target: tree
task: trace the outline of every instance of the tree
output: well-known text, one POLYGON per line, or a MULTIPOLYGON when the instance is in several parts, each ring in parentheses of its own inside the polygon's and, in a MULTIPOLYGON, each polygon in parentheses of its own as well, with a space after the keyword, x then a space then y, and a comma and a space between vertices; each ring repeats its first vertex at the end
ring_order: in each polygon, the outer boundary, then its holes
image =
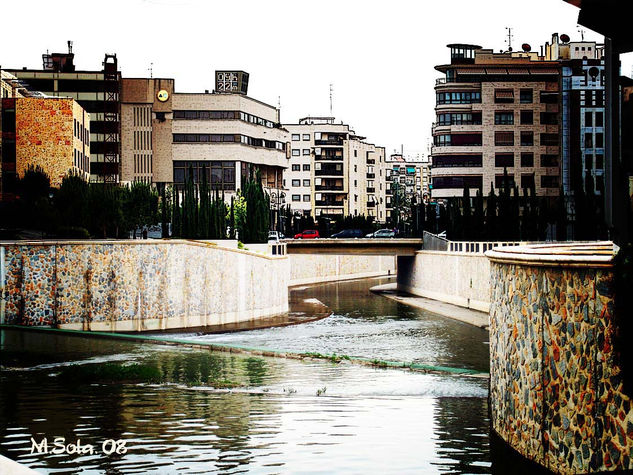
POLYGON ((264 192, 261 180, 260 170, 256 170, 254 176, 249 177, 246 182, 244 189, 244 195, 246 202, 246 216, 243 241, 253 243, 262 243, 267 241, 267 234, 269 229, 270 213, 270 199, 268 194, 264 192))

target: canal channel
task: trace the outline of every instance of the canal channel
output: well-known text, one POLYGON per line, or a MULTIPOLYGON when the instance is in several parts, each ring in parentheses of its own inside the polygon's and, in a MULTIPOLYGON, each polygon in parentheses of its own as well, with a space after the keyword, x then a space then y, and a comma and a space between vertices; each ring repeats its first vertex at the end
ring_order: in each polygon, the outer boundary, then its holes
MULTIPOLYGON (((493 467, 490 450, 487 378, 354 365, 345 360, 273 358, 186 348, 2 328, 0 360, 0 453, 44 473, 74 473, 79 470, 96 473, 235 473, 247 471, 255 473, 379 473, 490 473, 493 467), (32 453, 33 442, 47 438, 52 451, 54 437, 64 437, 66 442, 93 446, 93 453, 32 453), (125 442, 125 452, 106 454, 113 446, 110 440, 125 442)), ((294 290, 294 298, 317 299, 332 309, 333 315, 317 321, 282 327, 218 334, 167 334, 168 338, 296 352, 306 352, 476 370, 485 373, 488 369, 488 335, 485 330, 410 307, 371 293, 368 288, 391 281, 387 279, 367 279, 306 287, 294 290)))

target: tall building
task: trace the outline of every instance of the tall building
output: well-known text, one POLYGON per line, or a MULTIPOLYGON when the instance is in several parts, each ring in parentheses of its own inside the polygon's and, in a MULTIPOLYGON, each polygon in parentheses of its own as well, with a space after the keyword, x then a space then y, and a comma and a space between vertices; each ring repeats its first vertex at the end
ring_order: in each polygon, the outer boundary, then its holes
POLYGON ((373 216, 378 223, 386 220, 385 149, 365 141, 365 137, 357 135, 347 124, 336 124, 333 117, 307 117, 299 120, 299 124, 284 124, 291 135, 291 144, 290 169, 284 176, 288 200, 294 214, 312 215, 316 219, 350 215, 373 216))
POLYGON ((393 210, 396 200, 404 198, 405 202, 414 203, 421 203, 424 197, 423 181, 428 178, 429 163, 425 160, 422 160, 420 156, 407 156, 402 154, 394 153, 387 158, 385 173, 387 185, 386 208, 386 216, 388 220, 392 217, 393 210))
POLYGON ((43 69, 8 69, 7 71, 26 83, 32 88, 49 96, 74 98, 91 116, 90 157, 90 180, 96 182, 117 183, 120 177, 120 99, 121 75, 119 71, 116 55, 105 55, 101 70, 76 70, 71 41, 69 44, 68 53, 43 54, 43 69))
POLYGON ((495 53, 491 50, 468 44, 450 44, 451 62, 435 68, 446 76, 435 82, 437 120, 433 127, 434 145, 432 149, 432 198, 448 198, 462 195, 465 187, 471 188, 471 197, 478 188, 486 195, 494 188, 502 187, 504 169, 507 170, 510 181, 521 189, 534 186, 537 196, 555 196, 559 194, 560 180, 560 114, 559 95, 560 65, 558 61, 550 61, 530 51, 527 44, 523 52, 495 53))
POLYGON ((561 62, 562 74, 561 102, 562 108, 562 135, 561 172, 563 189, 566 196, 570 196, 581 186, 585 192, 590 191, 600 196, 604 191, 605 119, 605 82, 604 45, 589 41, 571 42, 567 35, 553 34, 551 43, 545 44, 545 59, 550 60, 557 60, 561 62))
POLYGON ((2 134, 3 138, 2 157, 2 185, 3 199, 10 199, 16 192, 16 182, 30 167, 39 167, 47 174, 53 187, 60 187, 63 177, 72 172, 88 181, 90 168, 90 116, 77 102, 70 98, 34 97, 2 98, 2 134))

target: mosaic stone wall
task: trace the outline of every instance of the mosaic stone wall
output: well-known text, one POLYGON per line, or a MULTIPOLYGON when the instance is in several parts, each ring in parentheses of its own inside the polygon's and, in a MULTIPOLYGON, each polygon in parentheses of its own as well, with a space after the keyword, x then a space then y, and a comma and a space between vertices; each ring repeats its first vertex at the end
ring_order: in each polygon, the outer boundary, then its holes
POLYGON ((5 255, 5 322, 10 324, 45 325, 90 330, 136 331, 233 323, 286 312, 288 308, 288 258, 270 257, 198 243, 183 241, 118 241, 120 242, 35 244, 31 245, 3 244, 5 255))
POLYGON ((579 473, 633 469, 633 415, 630 398, 622 392, 620 371, 614 358, 612 342, 614 333, 613 312, 613 271, 609 268, 555 268, 491 262, 490 348, 491 366, 490 396, 493 428, 502 438, 523 455, 559 473, 579 473))

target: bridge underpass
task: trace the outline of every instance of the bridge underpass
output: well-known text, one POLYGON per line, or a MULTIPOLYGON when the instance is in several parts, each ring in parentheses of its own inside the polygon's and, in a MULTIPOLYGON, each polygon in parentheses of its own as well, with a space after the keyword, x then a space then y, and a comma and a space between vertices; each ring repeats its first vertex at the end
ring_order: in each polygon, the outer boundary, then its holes
POLYGON ((364 238, 343 239, 325 238, 323 239, 295 239, 282 241, 286 244, 288 254, 323 254, 346 255, 389 256, 414 256, 416 252, 423 248, 423 239, 419 238, 390 238, 386 239, 364 238))

